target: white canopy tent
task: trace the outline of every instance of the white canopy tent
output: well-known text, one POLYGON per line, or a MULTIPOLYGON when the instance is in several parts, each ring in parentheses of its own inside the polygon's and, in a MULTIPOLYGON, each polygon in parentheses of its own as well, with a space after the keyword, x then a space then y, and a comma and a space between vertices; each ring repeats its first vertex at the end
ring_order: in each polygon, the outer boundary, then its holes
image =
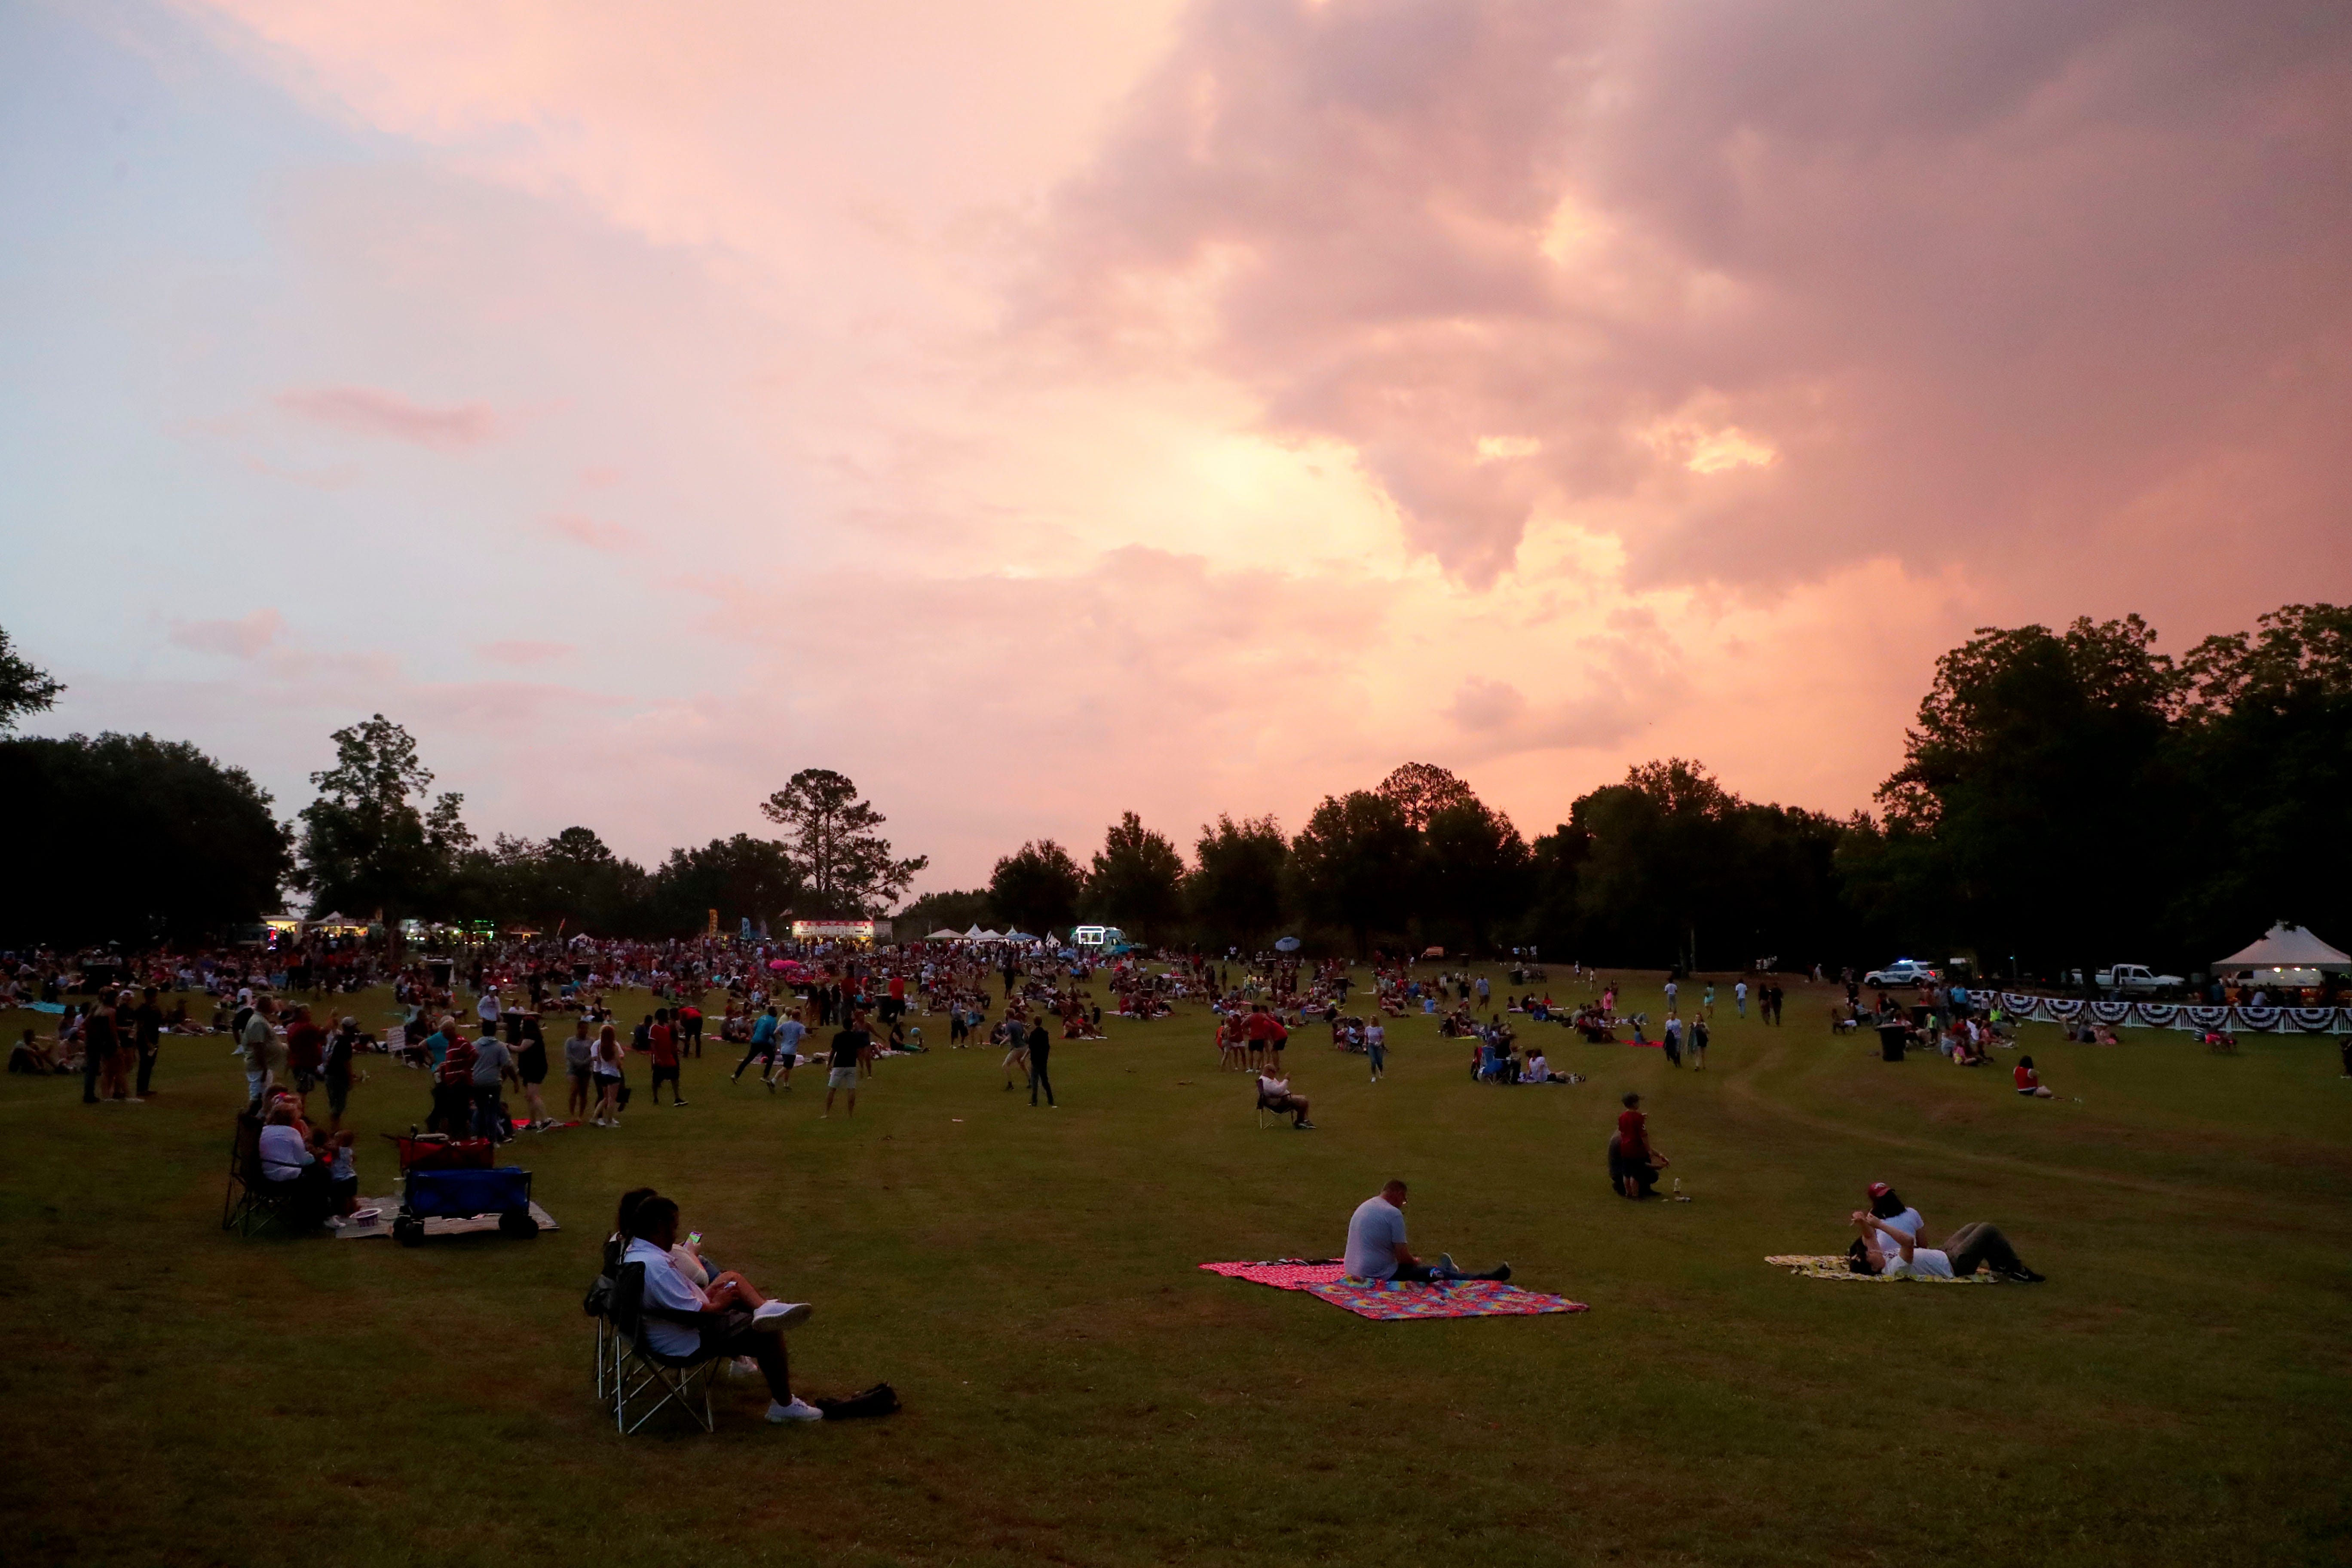
POLYGON ((944 928, 929 933, 924 941, 950 941, 962 940, 962 934, 950 929, 944 928))
POLYGON ((2217 971, 2302 969, 2340 973, 2352 971, 2352 957, 2323 942, 2305 930, 2282 922, 2273 926, 2263 938, 2239 952, 2217 962, 2217 971))

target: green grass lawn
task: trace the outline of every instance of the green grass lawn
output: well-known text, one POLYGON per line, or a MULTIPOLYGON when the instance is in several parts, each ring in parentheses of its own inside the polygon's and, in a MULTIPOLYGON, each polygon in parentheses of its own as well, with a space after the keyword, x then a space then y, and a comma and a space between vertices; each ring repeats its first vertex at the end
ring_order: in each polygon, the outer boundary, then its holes
MULTIPOLYGON (((1709 1072, 1544 1031, 1552 1063, 1587 1084, 1498 1090, 1468 1080, 1465 1050, 1417 1017, 1394 1027, 1387 1082, 1304 1035, 1289 1055, 1320 1131, 1259 1130, 1244 1079, 1219 1073, 1202 1011, 1055 1047, 1059 1111, 1032 1110, 983 1050, 885 1061, 852 1119, 819 1121, 820 1073, 786 1097, 723 1082, 731 1059, 688 1063, 687 1110, 636 1104, 623 1128, 524 1137, 512 1151, 563 1229, 533 1241, 238 1240, 217 1228, 230 1117, 244 1088, 226 1039, 169 1039, 150 1104, 82 1108, 76 1079, 0 1079, 0 1319, 9 1352, 0 1363, 0 1557, 11 1563, 950 1563, 1790 1562, 2261 1563, 2341 1561, 2347 1553, 2352 1266, 2352 1093, 2328 1039, 2254 1037, 2235 1060, 2147 1030, 2105 1050, 2025 1032, 2057 1100, 2018 1100, 2006 1071, 1875 1060, 1875 1041, 1827 1034, 1821 992, 1794 989, 1780 1029, 1719 1014, 1709 1072), (591 1326, 578 1310, 620 1190, 646 1182, 677 1197, 714 1256, 818 1314, 791 1339, 798 1383, 815 1393, 892 1381, 907 1408, 887 1421, 772 1429, 754 1384, 722 1383, 719 1432, 615 1436, 590 1388, 591 1326), (1202 1260, 1337 1253, 1349 1209, 1391 1174, 1411 1181, 1413 1243, 1591 1304, 1582 1316, 1387 1324, 1196 1270, 1202 1260), (1972 1218, 1999 1222, 2050 1284, 1971 1289, 1799 1281, 1762 1264, 1766 1253, 1836 1250, 1871 1179, 1893 1181, 1941 1234, 1972 1218), (1640 1089, 1693 1203, 1628 1205, 1605 1190, 1601 1151, 1624 1088, 1640 1089)), ((424 1078, 377 1063, 353 1099, 364 1192, 391 1187, 387 1131, 423 1118, 424 1078)))

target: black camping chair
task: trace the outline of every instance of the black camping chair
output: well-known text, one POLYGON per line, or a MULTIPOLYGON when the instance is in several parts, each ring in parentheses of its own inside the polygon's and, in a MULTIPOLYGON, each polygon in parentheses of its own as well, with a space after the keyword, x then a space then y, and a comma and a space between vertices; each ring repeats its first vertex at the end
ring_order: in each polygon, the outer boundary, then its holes
POLYGON ((635 1433, 667 1406, 675 1405, 704 1432, 715 1431, 715 1417, 710 1402, 710 1383, 722 1358, 697 1350, 684 1356, 673 1356, 654 1349, 646 1331, 648 1319, 672 1321, 698 1329, 722 1320, 720 1314, 677 1310, 644 1305, 645 1263, 623 1263, 614 1277, 609 1316, 614 1333, 611 1389, 616 1428, 624 1436, 635 1433), (632 1418, 630 1404, 658 1394, 632 1418))
POLYGON ((259 1146, 261 1120, 249 1112, 240 1112, 236 1120, 221 1226, 248 1238, 273 1226, 290 1235, 301 1229, 301 1205, 293 1184, 269 1182, 264 1175, 259 1146))

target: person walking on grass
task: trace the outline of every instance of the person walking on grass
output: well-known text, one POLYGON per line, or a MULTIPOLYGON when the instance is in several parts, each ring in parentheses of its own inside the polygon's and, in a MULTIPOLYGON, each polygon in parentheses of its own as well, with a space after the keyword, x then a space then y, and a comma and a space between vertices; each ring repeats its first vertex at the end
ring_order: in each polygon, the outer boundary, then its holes
POLYGON ((1376 1013, 1366 1026, 1363 1037, 1370 1066, 1370 1082, 1378 1083, 1384 1077, 1386 1052, 1385 1031, 1376 1013))
POLYGON ((1041 1016, 1033 1025, 1025 1040, 1029 1067, 1032 1107, 1035 1108, 1040 1089, 1044 1092, 1047 1108, 1057 1109, 1048 1074, 1051 1039, 1041 1016))
POLYGON ((871 1044, 871 1035, 866 1027, 863 1009, 851 1012, 847 1025, 833 1037, 828 1061, 828 1089, 823 1119, 829 1118, 836 1093, 845 1089, 848 1096, 846 1114, 855 1117, 861 1060, 871 1044))
POLYGON ((730 1086, 740 1081, 742 1072, 756 1059, 764 1062, 763 1079, 772 1076, 774 1069, 777 1029, 779 1020, 777 1008, 772 1004, 754 1023, 746 1053, 730 1077, 730 1086))
POLYGON ((653 1058, 652 1083, 653 1104, 658 1105, 658 1089, 666 1080, 673 1088, 673 1108, 683 1107, 679 1043, 670 1009, 658 1009, 648 1031, 648 1047, 653 1058))
POLYGON ((796 1010, 782 1016, 778 1021, 775 1037, 774 1058, 764 1079, 772 1094, 781 1086, 784 1091, 790 1092, 792 1074, 797 1063, 798 1047, 806 1033, 806 1026, 796 1010))
POLYGON ((1017 1065, 1025 1077, 1029 1070, 1029 1053, 1026 1039, 1018 1019, 1009 1014, 1007 1017, 999 1025, 996 1033, 1001 1036, 1007 1048, 1002 1066, 1006 1074, 1004 1090, 1011 1091, 1014 1087, 1013 1073, 1017 1065))
POLYGON ((1707 1018, 1703 1016, 1693 1021, 1688 1040, 1688 1052, 1694 1070, 1705 1070, 1710 1031, 1707 1018))

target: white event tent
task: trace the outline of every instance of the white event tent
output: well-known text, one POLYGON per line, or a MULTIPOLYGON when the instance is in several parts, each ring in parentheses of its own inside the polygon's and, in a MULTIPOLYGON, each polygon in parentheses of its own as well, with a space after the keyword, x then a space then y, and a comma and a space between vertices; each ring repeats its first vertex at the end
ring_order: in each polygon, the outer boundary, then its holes
POLYGON ((2252 971, 2255 980, 2290 985, 2315 984, 2318 973, 2352 972, 2352 956, 2336 949, 2305 930, 2281 921, 2261 939, 2237 953, 2218 961, 2214 968, 2222 973, 2252 971))

